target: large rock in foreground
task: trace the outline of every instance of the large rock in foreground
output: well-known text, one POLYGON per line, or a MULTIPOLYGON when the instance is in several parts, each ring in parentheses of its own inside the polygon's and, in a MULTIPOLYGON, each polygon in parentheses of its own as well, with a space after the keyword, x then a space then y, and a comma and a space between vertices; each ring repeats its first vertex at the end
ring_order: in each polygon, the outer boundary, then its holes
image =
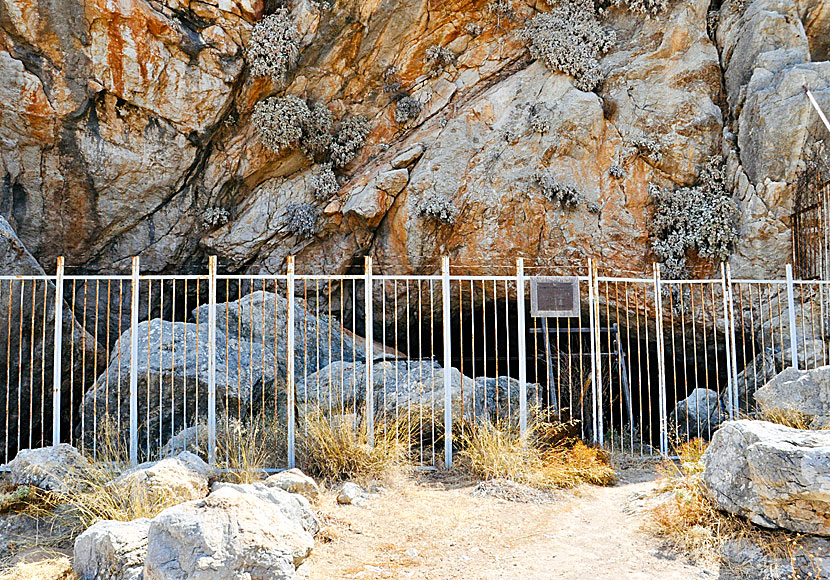
POLYGON ((809 370, 798 370, 791 368, 785 369, 754 394, 755 399, 763 412, 787 417, 802 418, 811 421, 811 428, 822 428, 830 419, 830 366, 824 366, 809 370))
POLYGON ((312 534, 304 529, 301 522, 286 515, 278 503, 265 498, 264 494, 247 493, 244 486, 222 486, 203 500, 186 503, 166 510, 153 520, 150 527, 148 549, 144 570, 144 580, 239 580, 243 578, 278 580, 293 580, 298 578, 297 569, 309 555, 313 546, 312 534))
POLYGON ((703 480, 708 493, 719 508, 746 517, 756 524, 771 528, 782 528, 798 532, 830 536, 830 431, 804 431, 762 421, 742 420, 723 424, 714 436, 702 459, 705 467, 703 480))
POLYGON ((714 430, 728 417, 728 412, 722 406, 718 393, 708 389, 696 388, 688 397, 677 404, 669 419, 672 429, 676 430, 678 436, 685 438, 698 438, 710 439, 714 430))
POLYGON ((149 501, 156 504, 163 502, 169 505, 203 498, 208 495, 210 478, 214 475, 214 470, 200 458, 192 453, 185 451, 174 457, 170 457, 157 462, 147 463, 127 471, 112 482, 113 486, 125 494, 144 493, 149 501))
POLYGON ((103 520, 98 522, 90 527, 75 540, 73 566, 75 572, 81 579, 138 580, 142 577, 142 571, 147 550, 147 542, 150 520, 144 518, 127 522, 103 520))

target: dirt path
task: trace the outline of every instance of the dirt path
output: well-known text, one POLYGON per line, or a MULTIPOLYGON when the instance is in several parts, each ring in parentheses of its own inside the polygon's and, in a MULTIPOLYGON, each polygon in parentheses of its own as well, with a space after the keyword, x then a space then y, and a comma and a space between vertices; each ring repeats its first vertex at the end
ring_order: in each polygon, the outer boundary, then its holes
POLYGON ((474 497, 469 486, 451 487, 440 484, 401 482, 369 501, 365 507, 337 506, 329 495, 319 508, 333 519, 328 531, 333 537, 331 542, 318 544, 310 560, 312 580, 351 578, 484 579, 548 580, 553 579, 627 580, 634 579, 688 580, 717 577, 716 573, 687 563, 661 551, 658 541, 641 531, 643 516, 627 513, 625 509, 631 494, 653 490, 655 474, 639 470, 623 472, 620 484, 611 488, 584 487, 560 494, 555 502, 541 505, 510 502, 490 497, 474 497))

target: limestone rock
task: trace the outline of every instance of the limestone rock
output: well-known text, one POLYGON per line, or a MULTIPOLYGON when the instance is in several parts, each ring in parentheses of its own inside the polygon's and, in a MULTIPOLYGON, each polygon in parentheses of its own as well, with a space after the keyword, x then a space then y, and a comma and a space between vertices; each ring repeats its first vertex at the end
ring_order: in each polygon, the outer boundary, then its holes
POLYGON ((145 494, 149 501, 154 504, 163 502, 168 504, 179 503, 203 498, 208 495, 210 479, 214 476, 214 470, 197 456, 185 450, 175 457, 166 458, 160 461, 140 465, 127 471, 114 480, 111 485, 122 493, 127 494, 136 493, 145 494))
POLYGON ((797 370, 791 367, 785 369, 753 394, 755 399, 764 412, 786 416, 790 415, 801 416, 810 421, 814 421, 817 426, 825 424, 830 418, 830 366, 823 366, 808 370, 797 370))
POLYGON ((272 475, 265 480, 264 484, 269 487, 277 487, 291 493, 299 494, 311 501, 318 499, 319 495, 319 488, 316 482, 310 477, 304 474, 301 470, 294 468, 272 475))
POLYGON ((212 487, 212 493, 225 489, 229 489, 255 497, 263 501, 269 502, 277 506, 285 516, 293 521, 299 522, 305 531, 314 536, 319 532, 320 523, 313 511, 307 498, 299 494, 289 492, 277 486, 269 485, 265 482, 256 482, 252 484, 236 484, 217 482, 212 487))
POLYGON ((721 575, 725 572, 732 572, 736 577, 746 580, 787 580, 800 577, 811 577, 817 580, 830 580, 830 539, 813 536, 800 536, 790 549, 791 554, 776 556, 763 546, 749 539, 741 539, 727 540, 721 549, 722 562, 721 575))
MULTIPOLYGON (((179 580, 183 578, 201 578, 215 580, 236 580, 243 577, 291 580, 298 578, 297 569, 310 554, 314 542, 311 534, 302 528, 301 523, 285 515, 277 504, 230 486, 223 486, 204 499, 169 508, 156 517, 150 525, 147 554, 144 570, 144 580, 179 580)), ((284 492, 288 497, 300 497, 284 492)), ((262 487, 271 492, 280 491, 262 487)))
POLYGON ((61 444, 56 446, 22 450, 18 453, 14 460, 8 463, 12 483, 16 485, 32 485, 47 491, 65 493, 83 488, 84 482, 84 476, 88 474, 91 467, 88 459, 79 453, 77 449, 68 444, 61 444))
POLYGON ((161 457, 167 457, 176 456, 185 451, 189 452, 204 458, 207 454, 208 448, 208 440, 209 430, 207 425, 201 424, 195 426, 186 428, 180 431, 166 442, 161 451, 161 457))
POLYGON ((147 548, 150 520, 143 518, 127 522, 105 520, 97 522, 76 538, 74 546, 73 569, 81 580, 141 580, 147 548))
POLYGON ((830 431, 804 431, 762 421, 741 420, 723 424, 715 434, 702 459, 704 466, 703 481, 708 493, 719 508, 746 517, 756 524, 771 528, 781 528, 809 534, 830 535, 830 464, 826 461, 830 448, 830 431))
POLYGON ((728 418, 728 411, 723 407, 718 392, 703 388, 695 388, 687 398, 677 403, 669 418, 671 429, 684 439, 701 437, 708 440, 720 424, 728 418))

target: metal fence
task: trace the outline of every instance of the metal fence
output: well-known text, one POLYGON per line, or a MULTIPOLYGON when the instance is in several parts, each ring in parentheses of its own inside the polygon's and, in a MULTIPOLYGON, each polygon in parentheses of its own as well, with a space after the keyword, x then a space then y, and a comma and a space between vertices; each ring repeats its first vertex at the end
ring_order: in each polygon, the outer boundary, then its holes
POLYGON ((68 441, 95 457, 121 451, 133 464, 195 445, 214 463, 254 446, 268 450, 267 463, 274 469, 294 466, 309 430, 320 424, 359 431, 371 446, 378 437, 398 437, 407 444, 412 460, 423 466, 451 465, 459 429, 478 421, 506 422, 524 431, 539 421, 568 421, 583 439, 617 451, 642 455, 670 454, 675 443, 710 435, 722 420, 755 413, 752 393, 785 367, 812 368, 829 363, 826 341, 830 323, 830 282, 794 279, 789 265, 785 280, 734 280, 725 264, 717 278, 702 280, 662 280, 658 265, 646 276, 625 277, 603 274, 593 262, 571 279, 578 289, 577 317, 532 316, 530 286, 543 279, 541 268, 526 268, 522 259, 505 275, 474 275, 453 269, 446 258, 438 275, 378 275, 367 257, 363 274, 296 275, 292 257, 283 275, 220 275, 213 257, 206 274, 181 276, 141 275, 136 257, 130 276, 67 275, 60 259, 55 277, 0 276, 0 334, 7 344, 0 351, 0 410, 2 414, 2 461, 7 461, 20 449, 68 441))

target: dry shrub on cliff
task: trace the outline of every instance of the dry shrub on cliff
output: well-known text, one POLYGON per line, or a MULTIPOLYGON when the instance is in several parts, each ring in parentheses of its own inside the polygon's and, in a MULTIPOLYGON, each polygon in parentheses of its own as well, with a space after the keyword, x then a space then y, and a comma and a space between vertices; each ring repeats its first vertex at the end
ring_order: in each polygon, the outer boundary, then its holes
POLYGON ((736 224, 738 215, 737 206, 724 185, 723 164, 721 158, 712 158, 701 171, 698 185, 669 191, 654 185, 650 186, 650 192, 657 206, 652 222, 653 248, 664 267, 665 278, 678 278, 685 274, 687 269, 687 253, 694 249, 701 258, 723 261, 727 260, 738 237, 736 224))
POLYGON ((593 91, 601 80, 598 57, 608 51, 615 42, 615 33, 603 27, 598 20, 593 0, 562 0, 551 12, 537 15, 526 25, 522 33, 532 55, 543 62, 548 69, 574 76, 574 86, 583 91, 593 91))
POLYGON ((306 239, 314 237, 320 230, 319 218, 321 214, 320 209, 309 203, 288 204, 284 218, 284 227, 289 234, 302 239, 306 239))
POLYGON ((548 170, 537 170, 532 176, 533 181, 545 197, 550 200, 561 205, 563 209, 571 209, 577 206, 584 201, 584 196, 575 188, 571 186, 563 184, 548 170))
POLYGON ((298 146, 304 134, 304 130, 309 124, 311 120, 311 113, 306 103, 301 99, 292 95, 282 97, 273 97, 257 103, 254 108, 252 119, 257 131, 260 141, 271 150, 278 152, 298 146))
POLYGON ((327 200, 336 194, 341 189, 336 176, 333 171, 331 163, 324 163, 317 167, 311 179, 311 185, 314 195, 317 200, 323 201, 327 200))
POLYGON ((445 225, 455 225, 459 211, 453 204, 451 200, 434 194, 421 200, 416 207, 416 214, 423 219, 429 219, 445 225))
POLYGON ((562 424, 537 423, 521 436, 516 426, 506 422, 492 423, 486 422, 468 422, 462 431, 459 458, 463 466, 475 477, 486 480, 505 479, 540 489, 568 488, 584 483, 599 485, 610 485, 616 481, 613 469, 605 452, 600 449, 589 447, 580 441, 570 441, 561 434, 568 431, 562 424))
POLYGON ((395 119, 398 124, 403 124, 418 117, 422 108, 421 103, 416 99, 410 96, 404 96, 396 102, 395 119))
POLYGON ((665 12, 668 7, 668 0, 614 0, 614 5, 625 7, 634 14, 638 14, 650 18, 655 17, 665 12))
POLYGON ((302 128, 303 134, 301 140, 303 150, 306 156, 313 161, 319 161, 327 158, 331 151, 332 140, 333 138, 331 132, 333 121, 331 114, 327 107, 321 103, 315 102, 309 108, 309 114, 305 124, 302 128))
POLYGON ((437 76, 448 67, 454 65, 456 60, 456 56, 452 51, 445 47, 438 45, 433 45, 426 50, 424 58, 428 73, 433 76, 437 76))
POLYGON ((299 55, 299 44, 296 25, 286 9, 282 8, 267 16, 255 25, 247 49, 247 54, 251 67, 251 74, 256 77, 269 76, 278 82, 282 81, 285 75, 296 65, 299 55))
POLYGON ((343 167, 349 164, 355 157, 358 151, 365 145, 366 139, 371 131, 369 121, 365 117, 358 115, 359 116, 349 117, 342 121, 338 130, 331 144, 331 162, 336 167, 343 167))
POLYGON ((267 474, 265 469, 284 465, 287 456, 285 436, 286 426, 261 415, 246 421, 231 418, 217 426, 216 451, 216 465, 222 472, 222 479, 234 483, 251 483, 264 478, 267 474))

